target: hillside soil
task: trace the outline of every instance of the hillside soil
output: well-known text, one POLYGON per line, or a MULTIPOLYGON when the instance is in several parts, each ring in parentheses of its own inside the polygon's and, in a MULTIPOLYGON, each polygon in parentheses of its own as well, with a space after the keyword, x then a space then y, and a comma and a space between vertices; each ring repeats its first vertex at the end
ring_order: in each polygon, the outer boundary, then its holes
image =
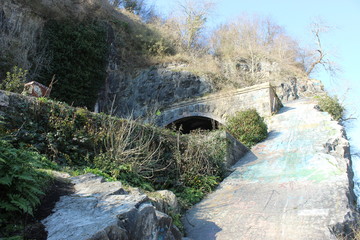
POLYGON ((331 120, 329 114, 314 110, 314 104, 308 100, 302 100, 287 104, 278 114, 268 119, 270 132, 267 140, 257 145, 234 166, 235 171, 211 194, 204 200, 189 210, 184 219, 187 236, 194 240, 201 239, 292 239, 296 240, 307 239, 336 239, 332 231, 335 224, 344 221, 344 217, 351 214, 353 203, 351 198, 352 192, 348 174, 349 160, 341 156, 347 151, 347 142, 342 136, 342 127, 336 122, 331 120), (338 143, 329 148, 329 142, 338 143))

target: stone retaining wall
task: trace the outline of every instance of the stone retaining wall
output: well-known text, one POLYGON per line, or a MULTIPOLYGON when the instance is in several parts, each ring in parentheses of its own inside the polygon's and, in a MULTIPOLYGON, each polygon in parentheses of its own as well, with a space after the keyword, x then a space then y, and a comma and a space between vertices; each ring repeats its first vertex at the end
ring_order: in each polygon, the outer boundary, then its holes
POLYGON ((255 108, 259 113, 263 117, 269 116, 278 111, 278 110, 282 105, 280 101, 272 87, 268 82, 263 84, 257 85, 251 87, 212 94, 207 96, 175 104, 168 108, 162 110, 160 115, 155 120, 156 124, 160 126, 166 126, 177 120, 187 117, 197 117, 197 116, 210 118, 215 120, 224 125, 227 117, 234 114, 235 112, 251 108, 255 108))

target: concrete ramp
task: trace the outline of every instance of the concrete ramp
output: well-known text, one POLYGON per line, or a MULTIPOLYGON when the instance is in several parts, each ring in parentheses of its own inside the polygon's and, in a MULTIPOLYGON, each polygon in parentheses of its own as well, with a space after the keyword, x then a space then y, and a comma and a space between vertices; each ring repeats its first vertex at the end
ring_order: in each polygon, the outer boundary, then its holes
POLYGON ((209 240, 213 239, 246 240, 292 239, 296 240, 325 239, 336 239, 332 232, 334 224, 344 222, 353 212, 355 205, 352 190, 352 175, 349 166, 349 145, 343 134, 343 128, 336 122, 331 120, 330 115, 314 110, 314 103, 308 100, 303 100, 287 104, 279 113, 268 120, 270 134, 267 140, 257 145, 234 166, 235 171, 221 183, 218 189, 201 202, 188 211, 184 219, 187 236, 195 240, 200 239, 209 240))

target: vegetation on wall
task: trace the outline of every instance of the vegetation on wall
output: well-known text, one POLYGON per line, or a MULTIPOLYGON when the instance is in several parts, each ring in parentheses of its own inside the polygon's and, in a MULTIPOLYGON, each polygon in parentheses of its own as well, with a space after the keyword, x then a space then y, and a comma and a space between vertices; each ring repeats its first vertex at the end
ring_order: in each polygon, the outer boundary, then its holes
POLYGON ((12 231, 19 233, 18 224, 19 219, 25 219, 26 213, 31 215, 39 202, 39 197, 44 193, 43 186, 49 178, 42 169, 58 169, 74 174, 79 174, 90 172, 103 176, 109 180, 119 180, 125 184, 151 191, 162 189, 169 189, 175 192, 183 208, 188 208, 200 200, 216 186, 224 178, 224 159, 228 143, 218 132, 209 135, 205 132, 186 135, 146 125, 141 125, 136 122, 109 116, 104 114, 95 114, 83 108, 74 108, 66 104, 43 98, 37 99, 16 94, 8 94, 11 104, 8 108, 0 106, 0 110, 5 113, 0 128, 0 210, 1 219, 8 223, 13 222, 5 232, 1 232, 0 236, 5 236, 12 231), (10 219, 14 212, 18 213, 14 220, 10 219))
POLYGON ((0 85, 0 89, 7 91, 15 92, 17 93, 21 93, 24 87, 24 83, 26 83, 27 70, 23 70, 23 69, 16 66, 14 66, 11 70, 11 71, 6 73, 6 77, 2 82, 0 85))
POLYGON ((49 20, 44 27, 43 37, 47 43, 48 50, 51 54, 52 58, 48 68, 43 70, 41 82, 47 85, 51 82, 52 76, 56 76, 57 81, 54 85, 51 93, 53 98, 66 102, 72 105, 86 107, 90 109, 94 107, 99 89, 103 85, 106 75, 106 66, 108 47, 106 36, 106 30, 104 24, 97 22, 87 22, 59 21, 49 20))
POLYGON ((267 137, 267 126, 263 118, 259 115, 255 109, 249 109, 247 110, 238 112, 231 116, 227 119, 226 128, 232 135, 245 145, 250 148, 257 143, 263 140, 267 137))
POLYGON ((331 115, 333 119, 337 121, 341 121, 342 120, 345 113, 345 109, 339 101, 338 97, 337 96, 332 96, 326 95, 318 97, 317 96, 318 102, 319 110, 327 112, 331 115))
POLYGON ((82 172, 86 169, 95 169, 112 179, 117 179, 134 186, 142 187, 147 190, 162 189, 167 189, 171 188, 180 195, 186 191, 194 193, 197 197, 191 200, 184 200, 184 203, 193 203, 214 187, 223 176, 223 164, 227 141, 219 136, 209 137, 183 136, 164 129, 141 125, 135 122, 117 118, 102 114, 94 114, 83 108, 75 108, 44 98, 37 100, 23 96, 11 94, 12 106, 1 110, 7 112, 4 120, 6 133, 12 145, 16 147, 24 145, 35 149, 63 167, 82 172))

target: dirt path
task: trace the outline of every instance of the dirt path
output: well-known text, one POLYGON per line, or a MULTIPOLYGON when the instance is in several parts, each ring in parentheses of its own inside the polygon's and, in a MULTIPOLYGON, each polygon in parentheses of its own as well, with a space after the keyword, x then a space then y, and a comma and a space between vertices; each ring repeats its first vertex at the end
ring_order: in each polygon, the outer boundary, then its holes
MULTIPOLYGON (((311 102, 303 100, 288 104, 276 115, 269 119, 269 127, 270 133, 267 140, 255 146, 250 153, 243 158, 234 166, 236 170, 220 185, 218 189, 189 211, 185 218, 185 225, 188 236, 195 240, 227 239, 231 240, 244 239, 248 240, 290 239, 298 240, 305 239, 332 239, 331 228, 334 224, 344 221, 344 216, 351 211, 347 195, 349 191, 349 183, 347 171, 347 160, 327 153, 324 147, 328 140, 338 138, 340 143, 346 144, 345 140, 341 138, 341 127, 326 114, 316 110, 311 102)), ((343 151, 345 146, 338 146, 337 150, 343 151)))

